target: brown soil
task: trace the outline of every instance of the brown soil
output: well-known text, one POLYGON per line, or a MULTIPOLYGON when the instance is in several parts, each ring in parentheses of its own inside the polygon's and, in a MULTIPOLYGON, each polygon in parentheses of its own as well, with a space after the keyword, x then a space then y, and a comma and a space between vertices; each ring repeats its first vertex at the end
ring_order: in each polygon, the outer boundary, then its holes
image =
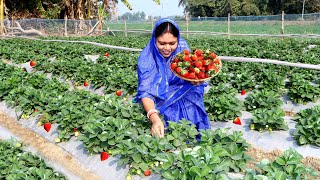
POLYGON ((28 129, 23 127, 19 124, 13 119, 9 117, 4 113, 0 111, 0 125, 6 128, 17 136, 23 143, 23 144, 31 147, 35 149, 42 157, 58 164, 66 169, 70 172, 76 175, 82 179, 96 180, 100 179, 98 176, 82 167, 72 155, 66 152, 60 147, 48 141, 34 132, 28 129))
MULTIPOLYGON (((262 149, 254 147, 247 149, 247 155, 248 155, 253 158, 253 161, 247 165, 251 168, 255 168, 254 167, 255 164, 263 159, 267 159, 270 161, 274 161, 278 156, 282 155, 283 152, 279 150, 274 150, 269 152, 265 151, 262 149)), ((302 160, 302 163, 306 166, 314 168, 318 173, 320 175, 320 158, 312 157, 307 157, 302 160)), ((316 179, 320 179, 320 177, 319 175, 316 179)))

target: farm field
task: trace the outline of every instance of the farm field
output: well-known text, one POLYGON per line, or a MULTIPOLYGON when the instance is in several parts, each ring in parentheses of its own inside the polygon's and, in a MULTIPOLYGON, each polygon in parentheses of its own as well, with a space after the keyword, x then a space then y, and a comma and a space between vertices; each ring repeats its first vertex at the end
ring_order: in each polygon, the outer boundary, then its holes
MULTIPOLYGON (((127 179, 129 174, 134 179, 250 179, 265 177, 280 179, 304 177, 319 179, 320 168, 320 87, 320 70, 306 69, 267 64, 224 62, 222 72, 207 84, 205 99, 205 105, 213 129, 201 132, 201 141, 196 140, 198 132, 184 120, 181 124, 171 123, 167 129, 165 139, 154 138, 149 135, 150 125, 140 105, 132 101, 137 85, 136 64, 139 53, 105 48, 86 44, 54 42, 48 42, 19 38, 2 38, 0 42, 0 112, 23 128, 38 135, 50 143, 67 151, 81 166, 102 179, 127 179), (101 162, 100 154, 108 153, 110 158, 101 162), (238 117, 243 121, 241 125, 234 124, 233 120, 238 117), (151 171, 151 176, 143 176, 147 169, 151 171), (30 67, 30 59, 37 63, 34 67, 30 67), (44 126, 51 127, 48 132, 44 130, 44 126), (121 97, 116 94, 117 90, 122 92, 121 97)), ((269 59, 318 65, 320 61, 320 39, 284 38, 255 38, 191 37, 187 39, 191 48, 210 49, 220 56, 230 56, 269 59)), ((125 38, 120 36, 78 37, 61 38, 56 37, 42 38, 44 40, 49 39, 80 40, 133 48, 142 49, 150 38, 142 35, 125 38)), ((4 124, 2 119, 0 125, 10 130, 15 128, 4 124)), ((19 139, 23 140, 23 132, 19 139)), ((30 136, 31 140, 37 136, 30 136)))

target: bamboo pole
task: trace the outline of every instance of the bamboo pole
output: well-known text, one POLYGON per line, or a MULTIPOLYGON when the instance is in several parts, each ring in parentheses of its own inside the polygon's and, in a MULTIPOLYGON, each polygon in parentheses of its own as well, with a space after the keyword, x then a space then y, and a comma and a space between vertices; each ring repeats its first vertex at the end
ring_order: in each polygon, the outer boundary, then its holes
POLYGON ((284 33, 284 11, 282 11, 282 31, 281 31, 283 35, 284 33))
POLYGON ((0 0, 0 25, 1 23, 0 28, 0 34, 3 35, 4 33, 4 0, 0 0))
POLYGON ((124 33, 125 31, 125 37, 127 37, 127 27, 126 20, 124 20, 124 24, 125 28, 124 26, 125 30, 124 33))
POLYGON ((228 13, 228 37, 230 40, 230 13, 228 13))
POLYGON ((188 28, 189 22, 189 14, 188 16, 189 12, 187 12, 186 15, 186 26, 187 38, 189 38, 189 32, 188 28))

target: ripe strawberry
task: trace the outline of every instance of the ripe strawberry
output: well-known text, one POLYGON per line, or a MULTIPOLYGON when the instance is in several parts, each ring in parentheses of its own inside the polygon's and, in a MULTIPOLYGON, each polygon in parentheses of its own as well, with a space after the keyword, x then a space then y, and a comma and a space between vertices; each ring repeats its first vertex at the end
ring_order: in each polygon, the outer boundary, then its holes
POLYGON ((187 55, 191 54, 190 53, 187 49, 185 51, 184 49, 184 54, 187 55))
POLYGON ((39 110, 38 109, 34 109, 34 112, 38 112, 39 110))
POLYGON ((172 71, 173 70, 178 66, 177 63, 171 63, 170 68, 171 66, 172 71))
POLYGON ((86 88, 89 84, 86 80, 83 85, 84 85, 86 88))
POLYGON ((246 93, 246 92, 243 88, 241 91, 241 95, 245 95, 246 93))
POLYGON ((117 90, 116 93, 117 96, 121 96, 122 95, 122 91, 121 90, 117 90))
POLYGON ((73 132, 77 132, 79 130, 77 128, 73 128, 73 132))
POLYGON ((101 154, 101 158, 100 156, 101 160, 102 161, 107 160, 109 158, 109 154, 108 153, 103 151, 101 154))
POLYGON ((145 177, 146 176, 150 176, 151 175, 151 171, 149 169, 145 171, 144 172, 145 177))
POLYGON ((211 53, 209 56, 213 59, 217 58, 216 57, 216 54, 215 53, 211 53))
POLYGON ((197 61, 198 59, 199 58, 195 55, 192 55, 191 58, 193 61, 197 61))
POLYGON ((198 78, 200 79, 204 79, 205 77, 205 73, 201 71, 200 73, 199 71, 198 78))
POLYGON ((195 50, 196 57, 197 55, 198 57, 203 55, 203 51, 199 49, 195 50))
POLYGON ((191 59, 188 55, 184 55, 183 58, 184 61, 191 61, 191 59))
POLYGON ((44 128, 48 133, 50 131, 51 127, 51 123, 46 123, 44 124, 44 128))
POLYGON ((215 64, 220 65, 220 63, 219 59, 215 58, 213 62, 215 64))
POLYGON ((199 56, 198 59, 200 60, 204 60, 204 56, 199 56))
POLYGON ((189 74, 187 78, 190 79, 195 79, 196 78, 196 74, 193 72, 189 73, 189 74))
POLYGON ((182 69, 179 67, 178 67, 175 69, 178 74, 180 74, 182 69))
POLYGON ((194 65, 195 67, 200 68, 202 67, 202 62, 200 61, 196 61, 194 65))
POLYGON ((29 64, 30 64, 31 68, 32 67, 36 66, 36 61, 31 60, 29 64))
POLYGON ((106 52, 104 56, 106 57, 109 57, 109 54, 107 53, 106 52))
POLYGON ((173 58, 175 59, 171 62, 176 63, 180 62, 179 61, 179 59, 177 58, 173 58))
POLYGON ((187 70, 182 70, 181 73, 182 76, 186 78, 188 78, 189 74, 187 70))
POLYGON ((234 124, 241 125, 241 121, 239 117, 238 117, 234 119, 233 122, 234 124))

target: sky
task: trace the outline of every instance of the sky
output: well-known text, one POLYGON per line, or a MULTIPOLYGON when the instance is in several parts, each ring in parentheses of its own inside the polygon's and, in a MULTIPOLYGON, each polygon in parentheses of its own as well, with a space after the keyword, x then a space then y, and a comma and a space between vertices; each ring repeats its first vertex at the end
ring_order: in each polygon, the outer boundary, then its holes
POLYGON ((161 4, 157 5, 153 0, 128 0, 128 1, 134 9, 131 11, 119 0, 118 7, 118 16, 122 15, 127 12, 134 13, 140 11, 144 11, 148 16, 152 15, 153 16, 162 16, 160 17, 174 16, 178 15, 179 16, 183 16, 183 10, 184 10, 182 6, 178 7, 179 0, 160 0, 161 4))

